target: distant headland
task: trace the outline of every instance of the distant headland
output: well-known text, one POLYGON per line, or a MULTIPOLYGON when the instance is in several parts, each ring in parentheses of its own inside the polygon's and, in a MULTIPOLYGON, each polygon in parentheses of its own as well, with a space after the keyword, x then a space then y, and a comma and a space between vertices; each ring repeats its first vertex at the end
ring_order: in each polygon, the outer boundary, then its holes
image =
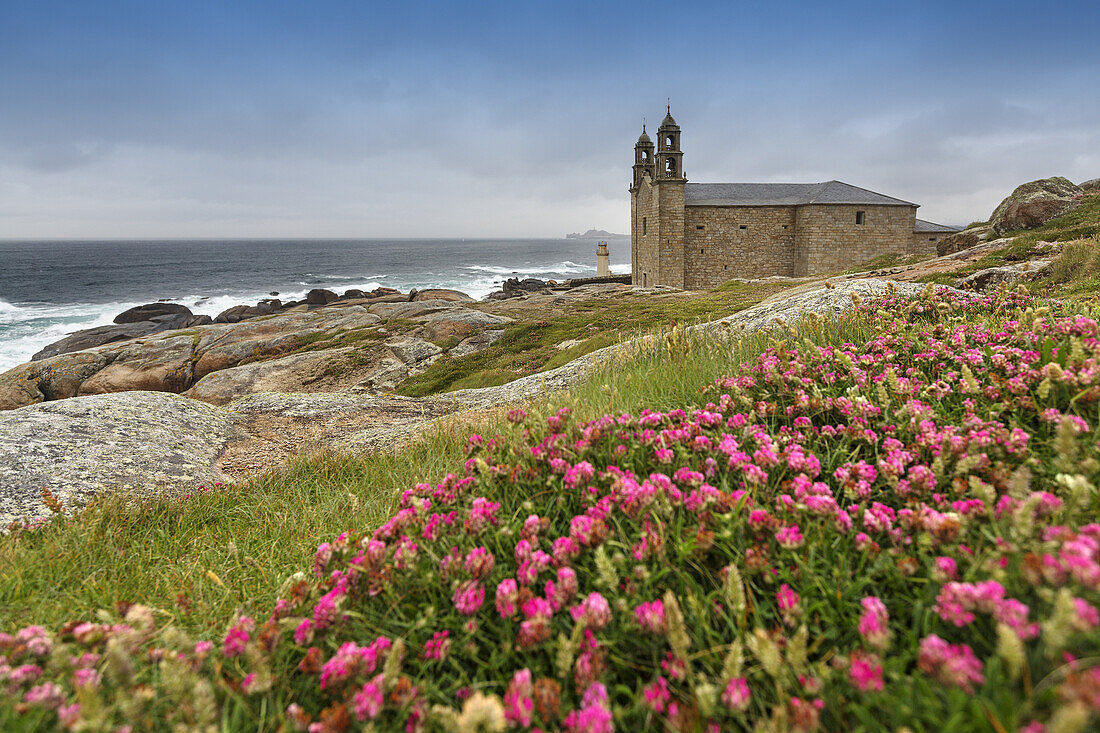
POLYGON ((612 238, 628 238, 630 235, 612 233, 604 230, 590 229, 583 233, 570 233, 566 235, 566 239, 589 239, 612 238))

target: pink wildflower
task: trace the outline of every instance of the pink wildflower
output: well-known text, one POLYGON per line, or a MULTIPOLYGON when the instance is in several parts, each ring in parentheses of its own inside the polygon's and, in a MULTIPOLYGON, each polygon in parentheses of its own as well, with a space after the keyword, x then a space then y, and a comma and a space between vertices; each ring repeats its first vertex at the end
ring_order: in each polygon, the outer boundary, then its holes
POLYGON ((804 539, 801 533, 798 525, 790 525, 782 528, 775 533, 775 539, 784 549, 796 549, 800 547, 804 544, 804 539))
POLYGON ((740 712, 744 712, 748 707, 751 697, 750 689, 745 678, 741 677, 736 677, 730 679, 721 696, 721 700, 731 711, 740 712))
POLYGON ((353 697, 353 708, 357 719, 361 722, 373 719, 379 715, 384 704, 383 694, 384 686, 383 674, 379 674, 366 683, 362 687, 353 697))
POLYGON ((534 703, 532 676, 529 669, 525 668, 515 673, 504 696, 504 711, 505 719, 514 726, 525 728, 531 726, 534 703))
POLYGON ((254 622, 250 617, 243 616, 238 619, 236 624, 227 632, 223 642, 223 654, 227 657, 232 658, 238 656, 243 653, 246 645, 250 639, 250 633, 254 628, 254 622))
POLYGON ((484 601, 485 591, 481 583, 473 580, 469 580, 460 584, 455 590, 452 596, 452 600, 456 609, 462 614, 471 616, 477 613, 484 601))
POLYGON ((517 610, 518 586, 514 579, 508 578, 501 581, 497 586, 495 599, 496 609, 502 618, 508 618, 515 615, 517 610))
POLYGON ((891 634, 888 627, 889 616, 886 607, 878 597, 869 596, 860 600, 863 611, 858 626, 859 633, 870 646, 883 651, 889 647, 891 634))
POLYGON ((975 685, 984 684, 984 676, 982 672, 982 665, 969 646, 964 644, 952 645, 933 633, 921 641, 918 659, 918 666, 925 673, 936 678, 942 683, 959 687, 972 695, 975 685))
POLYGON ((602 629, 611 620, 611 609, 606 599, 599 592, 593 592, 584 599, 581 604, 572 608, 571 613, 575 621, 589 628, 597 630, 602 629))
POLYGON ((884 687, 882 666, 877 656, 859 651, 855 651, 849 658, 849 672, 851 683, 862 692, 875 691, 881 691, 884 687))
POLYGON ((647 603, 643 603, 637 606, 634 611, 637 620, 639 624, 645 631, 655 634, 662 634, 665 630, 665 619, 663 603, 660 599, 647 603))

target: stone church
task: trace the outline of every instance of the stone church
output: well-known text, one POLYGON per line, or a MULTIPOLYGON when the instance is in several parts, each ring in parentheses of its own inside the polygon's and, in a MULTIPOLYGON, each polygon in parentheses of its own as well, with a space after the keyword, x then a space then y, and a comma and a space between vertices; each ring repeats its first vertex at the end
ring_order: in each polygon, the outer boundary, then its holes
POLYGON ((803 184, 773 183, 688 183, 684 173, 680 129, 669 111, 657 133, 656 146, 644 129, 635 146, 631 200, 632 283, 639 286, 663 285, 686 289, 712 288, 734 277, 799 276, 843 271, 880 256, 936 255, 936 242, 957 230, 915 218, 918 205, 838 181, 803 184))

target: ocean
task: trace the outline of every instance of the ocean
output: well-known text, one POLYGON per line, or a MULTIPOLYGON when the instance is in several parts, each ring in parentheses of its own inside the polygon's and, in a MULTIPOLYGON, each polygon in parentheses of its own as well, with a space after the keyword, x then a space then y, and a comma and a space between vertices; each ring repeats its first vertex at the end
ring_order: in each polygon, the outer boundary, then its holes
MULTIPOLYGON (((479 299, 496 290, 507 277, 560 280, 595 275, 597 241, 570 239, 386 239, 297 240, 253 239, 246 240, 0 241, 0 372, 27 361, 42 347, 74 331, 111 323, 115 315, 132 306, 163 300, 184 304, 195 313, 213 316, 233 305, 255 303, 275 291, 283 301, 302 299, 310 288, 328 288, 340 294, 351 288, 369 290, 383 285, 404 291, 434 287, 457 289, 479 299)), ((613 273, 629 273, 629 239, 610 239, 609 246, 613 273)))

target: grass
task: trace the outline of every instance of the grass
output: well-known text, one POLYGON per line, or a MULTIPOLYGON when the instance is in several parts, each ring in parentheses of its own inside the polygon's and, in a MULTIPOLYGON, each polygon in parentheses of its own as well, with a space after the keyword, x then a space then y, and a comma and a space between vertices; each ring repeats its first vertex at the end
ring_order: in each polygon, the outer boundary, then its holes
POLYGON ((1067 243, 1062 252, 1052 265, 1050 273, 1045 277, 1031 284, 1031 289, 1036 292, 1056 292, 1059 297, 1071 299, 1095 299, 1100 293, 1100 234, 1087 239, 1067 243))
MULTIPOLYGON (((178 625, 190 633, 213 639, 233 612, 259 614, 270 607, 284 578, 303 568, 318 542, 347 530, 373 527, 393 511, 399 493, 421 481, 437 479, 463 465, 467 435, 504 433, 508 429, 501 413, 489 413, 446 423, 396 452, 354 456, 325 454, 295 457, 282 471, 270 472, 240 486, 215 487, 184 500, 160 497, 131 500, 117 496, 95 502, 72 522, 58 519, 41 530, 0 538, 0 631, 11 631, 31 623, 56 626, 74 617, 92 618, 98 610, 138 601, 173 614, 178 625)), ((579 417, 706 404, 702 390, 722 373, 767 348, 768 336, 708 340, 674 327, 623 353, 573 390, 531 409, 541 415, 569 405, 579 417)), ((868 324, 847 321, 804 323, 796 334, 821 343, 867 340, 873 331, 868 324)))
POLYGON ((756 285, 731 282, 702 294, 696 294, 691 297, 642 297, 624 296, 579 302, 568 306, 565 314, 532 321, 518 322, 505 326, 503 336, 488 349, 459 358, 443 356, 424 372, 405 381, 398 392, 408 396, 422 396, 464 388, 497 385, 528 375, 555 368, 583 355, 625 339, 677 324, 690 324, 717 319, 746 308, 783 289, 784 285, 756 285), (557 345, 570 340, 582 342, 565 350, 558 350, 557 345))
POLYGON ((885 254, 864 262, 857 267, 844 271, 844 274, 852 274, 898 266, 911 265, 934 257, 934 255, 929 255, 915 254, 906 256, 895 254, 885 254))

